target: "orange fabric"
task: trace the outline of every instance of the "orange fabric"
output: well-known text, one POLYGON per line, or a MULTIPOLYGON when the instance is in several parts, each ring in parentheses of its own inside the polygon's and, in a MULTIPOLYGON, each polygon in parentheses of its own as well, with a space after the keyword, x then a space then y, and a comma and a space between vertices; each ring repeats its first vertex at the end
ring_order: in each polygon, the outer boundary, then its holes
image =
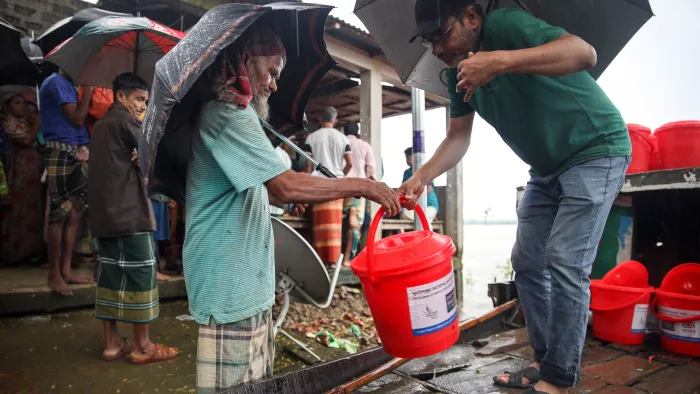
MULTIPOLYGON (((113 93, 112 89, 101 87, 96 87, 93 92, 91 98, 91 102, 88 111, 88 116, 85 122, 91 136, 95 124, 102 118, 109 108, 109 107, 113 102, 113 93)), ((83 90, 82 86, 78 88, 78 102, 82 101, 83 95, 83 90)))
POLYGON ((313 246, 322 261, 327 264, 335 264, 340 256, 342 247, 342 232, 343 204, 344 200, 341 199, 321 204, 315 204, 312 209, 313 213, 313 246))

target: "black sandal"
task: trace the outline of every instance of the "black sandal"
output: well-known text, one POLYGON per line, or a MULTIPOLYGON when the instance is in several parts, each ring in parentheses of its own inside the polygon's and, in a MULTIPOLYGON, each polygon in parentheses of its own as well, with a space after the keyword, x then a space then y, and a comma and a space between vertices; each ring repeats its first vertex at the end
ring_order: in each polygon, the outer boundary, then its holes
POLYGON ((493 378, 495 384, 502 387, 509 388, 515 388, 528 389, 533 387, 540 379, 539 371, 535 368, 530 366, 514 373, 507 371, 503 373, 510 373, 509 378, 507 383, 502 382, 497 376, 493 378), (523 377, 527 378, 532 383, 528 384, 523 384, 523 377))

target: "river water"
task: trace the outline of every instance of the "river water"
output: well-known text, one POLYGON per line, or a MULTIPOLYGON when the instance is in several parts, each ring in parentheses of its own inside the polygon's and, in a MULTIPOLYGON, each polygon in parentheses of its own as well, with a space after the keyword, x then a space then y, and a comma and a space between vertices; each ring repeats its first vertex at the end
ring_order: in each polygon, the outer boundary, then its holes
POLYGON ((464 227, 463 271, 464 291, 463 302, 460 314, 461 320, 479 316, 493 308, 492 302, 487 295, 488 283, 492 283, 494 279, 501 280, 511 280, 510 260, 511 250, 515 240, 517 226, 513 224, 494 225, 476 224, 469 224, 464 227))

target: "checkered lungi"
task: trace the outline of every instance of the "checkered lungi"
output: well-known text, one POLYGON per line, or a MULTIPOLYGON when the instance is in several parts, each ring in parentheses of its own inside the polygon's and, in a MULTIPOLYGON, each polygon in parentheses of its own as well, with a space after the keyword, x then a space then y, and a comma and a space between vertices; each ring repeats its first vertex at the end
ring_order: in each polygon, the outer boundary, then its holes
POLYGON ((228 324, 215 324, 213 318, 209 325, 200 325, 197 352, 196 382, 198 394, 213 393, 240 384, 247 383, 272 376, 274 356, 274 339, 271 309, 246 319, 228 324))
POLYGON ((76 203, 82 210, 87 204, 86 196, 88 173, 88 163, 76 160, 74 156, 78 151, 79 147, 53 142, 47 142, 47 147, 45 155, 50 203, 48 215, 48 223, 54 223, 64 221, 76 203))
POLYGON ((131 323, 147 323, 158 317, 159 311, 159 300, 156 276, 157 269, 154 248, 153 236, 149 231, 126 236, 105 238, 97 238, 97 246, 99 263, 96 296, 96 317, 100 319, 113 320, 131 323))

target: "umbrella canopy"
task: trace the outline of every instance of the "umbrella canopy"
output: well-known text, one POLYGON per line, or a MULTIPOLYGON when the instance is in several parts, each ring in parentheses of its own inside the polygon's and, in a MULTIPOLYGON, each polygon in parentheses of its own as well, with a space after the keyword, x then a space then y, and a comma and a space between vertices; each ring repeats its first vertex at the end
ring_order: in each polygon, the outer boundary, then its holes
MULTIPOLYGON (((23 47, 22 36, 22 32, 7 22, 0 18, 0 48, 3 48, 0 58, 0 85, 24 85, 33 86, 38 82, 39 76, 39 71, 30 59, 28 54, 23 47)), ((33 51, 32 54, 36 57, 36 48, 31 49, 28 45, 26 51, 33 51)))
POLYGON ((34 43, 38 45, 44 53, 49 53, 60 44, 71 37, 86 24, 101 18, 110 16, 125 17, 130 17, 131 15, 127 14, 112 12, 96 8, 88 8, 78 12, 71 17, 65 18, 57 22, 51 26, 41 35, 34 40, 34 43))
POLYGON ((269 101, 272 115, 270 123, 288 136, 303 128, 304 110, 314 88, 321 79, 335 64, 327 51, 323 37, 326 19, 332 7, 294 2, 290 3, 274 3, 263 6, 244 4, 228 4, 219 6, 207 12, 180 43, 157 63, 152 92, 139 143, 139 157, 151 192, 163 194, 181 203, 185 200, 185 182, 192 135, 202 102, 198 97, 198 89, 190 90, 223 49, 232 44, 255 22, 264 16, 281 38, 287 52, 287 63, 278 82, 278 91, 271 96, 269 101))
MULTIPOLYGON (((596 49, 598 57, 597 65, 588 71, 596 80, 634 35, 653 15, 648 0, 597 0, 575 1, 547 0, 479 0, 479 4, 486 5, 489 11, 494 8, 525 8, 535 16, 554 26, 563 28, 571 34, 581 37, 596 49)), ((448 98, 447 88, 439 81, 439 72, 446 66, 416 40, 412 43, 407 42, 416 28, 414 9, 415 0, 408 3, 403 0, 357 0, 354 12, 360 19, 380 46, 389 60, 394 66, 401 80, 408 85, 448 98)))
POLYGON ((105 17, 89 23, 47 55, 45 60, 55 64, 68 73, 77 84, 100 86, 111 88, 113 79, 123 72, 135 72, 147 81, 152 81, 156 62, 175 46, 186 34, 151 21, 147 18, 129 17, 105 17))

